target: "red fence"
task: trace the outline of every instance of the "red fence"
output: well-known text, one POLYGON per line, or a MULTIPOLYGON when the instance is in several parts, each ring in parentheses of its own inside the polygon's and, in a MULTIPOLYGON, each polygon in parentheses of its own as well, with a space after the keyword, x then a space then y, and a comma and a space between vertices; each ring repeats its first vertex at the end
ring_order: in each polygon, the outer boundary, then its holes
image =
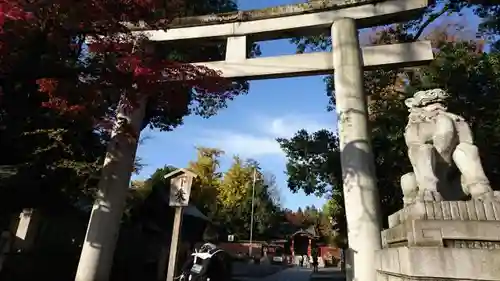
POLYGON ((341 256, 339 248, 327 246, 321 246, 320 245, 319 250, 320 255, 325 262, 334 266, 337 266, 338 262, 339 261, 341 256))
MULTIPOLYGON (((254 242, 251 244, 247 242, 227 242, 217 245, 233 256, 248 255, 250 245, 252 245, 252 255, 258 257, 262 256, 262 248, 265 243, 259 242, 254 242)), ((319 246, 319 253, 322 258, 327 264, 337 266, 339 260, 341 255, 339 248, 327 246, 319 246)), ((274 251, 270 250, 268 252, 269 256, 274 256, 274 251)))

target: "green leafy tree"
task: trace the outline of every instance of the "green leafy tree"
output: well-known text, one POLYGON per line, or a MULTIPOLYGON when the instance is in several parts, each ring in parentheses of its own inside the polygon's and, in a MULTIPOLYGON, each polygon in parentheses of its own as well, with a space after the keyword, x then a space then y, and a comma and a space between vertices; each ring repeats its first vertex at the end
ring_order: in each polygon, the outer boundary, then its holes
POLYGON ((245 160, 237 156, 233 156, 233 162, 230 167, 225 173, 221 184, 219 188, 219 193, 218 198, 220 203, 224 208, 228 209, 232 209, 239 205, 247 196, 249 192, 248 186, 251 186, 253 177, 254 167, 248 165, 245 160))
MULTIPOLYGON (((499 43, 497 34, 500 34, 500 5, 497 1, 491 0, 435 0, 425 9, 421 16, 416 19, 400 25, 401 28, 405 30, 405 41, 419 40, 425 33, 430 25, 446 16, 457 15, 462 15, 467 12, 469 12, 477 16, 481 19, 479 26, 478 33, 483 35, 490 39, 494 48, 498 48, 499 43)), ((324 50, 331 47, 331 40, 327 34, 323 34, 317 36, 299 37, 291 39, 293 43, 297 44, 297 52, 303 52, 306 50, 324 50)))
MULTIPOLYGON (((125 31, 119 20, 128 20, 132 10, 135 16, 150 16, 165 7, 165 3, 150 9, 128 9, 137 4, 131 2, 116 6, 103 5, 97 0, 94 5, 83 3, 76 5, 56 2, 32 3, 6 0, 6 8, 0 12, 2 19, 1 49, 2 97, 0 112, 0 144, 3 150, 0 168, 7 170, 0 185, 1 210, 5 217, 26 207, 47 208, 57 208, 63 205, 72 205, 95 194, 100 177, 104 156, 109 139, 109 121, 114 120, 120 94, 127 91, 116 90, 131 87, 131 74, 125 69, 122 76, 116 66, 114 58, 121 60, 136 58, 147 64, 149 49, 139 43, 134 53, 110 47, 110 42, 98 42, 86 48, 84 37, 103 31, 108 34, 125 31), (93 9, 92 17, 78 11, 93 9), (12 10, 20 12, 13 17, 4 15, 12 10), (107 75, 100 75, 102 69, 108 70, 107 75), (116 79, 115 83, 109 83, 107 79, 116 79), (114 18, 123 11, 122 18, 114 18)), ((248 82, 238 81, 230 84, 231 92, 212 94, 187 83, 171 83, 162 89, 153 87, 163 83, 145 83, 151 86, 147 91, 148 99, 140 130, 148 126, 162 130, 171 130, 181 123, 184 116, 191 114, 209 117, 227 105, 227 101, 248 91, 248 82)), ((224 59, 224 43, 217 42, 197 47, 163 44, 156 45, 155 61, 199 61, 224 59)), ((235 1, 229 0, 214 1, 196 0, 167 2, 175 7, 162 14, 168 18, 180 15, 197 15, 238 10, 235 1)), ((259 55, 258 45, 248 45, 252 55, 259 55)), ((125 169, 128 174, 134 164, 130 164, 125 169)), ((137 139, 139 134, 132 134, 128 136, 137 139)), ((153 18, 148 18, 148 23, 154 22, 153 18)))
MULTIPOLYGON (((335 237, 336 234, 332 225, 332 218, 329 210, 324 208, 324 206, 322 210, 317 209, 314 205, 310 206, 306 206, 303 211, 300 207, 293 215, 295 216, 297 227, 301 229, 309 229, 312 227, 321 242, 329 244, 336 244, 335 237)), ((289 235, 299 229, 297 229, 291 233, 287 233, 286 235, 289 235)))
MULTIPOLYGON (((220 225, 224 225, 229 233, 237 235, 241 239, 249 239, 251 207, 248 200, 249 198, 251 203, 253 176, 255 167, 248 162, 238 156, 234 156, 232 164, 224 174, 222 181, 219 187, 217 204, 219 204, 217 215, 217 220, 220 225)), ((256 189, 257 191, 257 182, 256 189)))
POLYGON ((213 219, 219 224, 225 227, 228 232, 236 235, 241 239, 249 239, 252 213, 252 200, 254 205, 253 210, 253 239, 265 239, 279 236, 280 208, 277 202, 275 178, 272 174, 262 172, 257 162, 253 160, 245 160, 239 157, 235 156, 232 164, 228 170, 224 173, 218 192, 218 207, 213 219), (254 172, 256 177, 254 186, 254 172))
POLYGON ((158 168, 148 179, 143 181, 137 180, 131 182, 131 188, 128 195, 127 199, 126 208, 124 214, 124 221, 127 222, 135 216, 137 216, 139 211, 145 203, 149 196, 156 190, 164 189, 165 190, 169 188, 169 186, 164 177, 171 172, 175 171, 177 168, 167 165, 162 168, 158 168))
MULTIPOLYGON (((261 173, 260 177, 255 186, 254 203, 254 223, 253 234, 256 239, 266 240, 272 238, 282 238, 278 231, 279 227, 279 223, 281 223, 280 206, 276 204, 275 198, 273 193, 275 188, 272 174, 268 173, 261 173)), ((250 196, 251 192, 250 186, 247 195, 245 202, 244 200, 245 211, 251 216, 252 197, 250 196)))
POLYGON ((337 247, 344 248, 346 245, 347 229, 347 225, 344 209, 343 194, 341 190, 335 189, 332 193, 329 200, 325 204, 323 207, 323 215, 327 218, 330 227, 328 231, 328 242, 337 246, 337 247))
POLYGON ((213 148, 199 147, 197 149, 197 159, 189 163, 188 168, 198 176, 194 181, 191 192, 190 202, 193 204, 210 218, 213 216, 217 208, 217 201, 222 178, 222 173, 218 171, 220 164, 220 158, 224 153, 222 150, 213 148))

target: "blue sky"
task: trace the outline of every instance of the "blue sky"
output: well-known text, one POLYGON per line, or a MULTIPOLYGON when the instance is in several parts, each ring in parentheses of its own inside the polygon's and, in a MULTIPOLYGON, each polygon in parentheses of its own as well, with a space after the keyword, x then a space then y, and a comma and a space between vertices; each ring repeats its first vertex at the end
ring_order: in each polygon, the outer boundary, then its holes
MULTIPOLYGON (((233 154, 256 159, 264 170, 275 175, 280 191, 281 199, 284 206, 291 209, 313 205, 320 207, 325 203, 325 199, 300 193, 294 194, 289 191, 286 185, 286 177, 284 173, 286 160, 275 139, 277 137, 290 137, 299 129, 317 130, 324 128, 335 129, 336 119, 335 112, 325 112, 328 101, 325 92, 325 86, 321 76, 252 81, 248 95, 238 97, 217 115, 209 119, 192 116, 185 119, 184 125, 171 132, 144 131, 143 133, 147 138, 138 150, 138 155, 147 166, 141 172, 135 179, 146 179, 158 168, 168 164, 183 168, 196 157, 195 146, 217 147, 226 151, 226 155, 222 160, 221 171, 227 170, 233 154)), ((295 46, 285 40, 260 43, 263 56, 290 54, 295 53, 295 46)), ((239 9, 253 9, 297 2, 301 2, 296 0, 239 0, 239 9)))
MULTIPOLYGON (((327 199, 313 196, 307 196, 301 192, 294 194, 287 189, 285 169, 286 159, 274 138, 281 137, 290 137, 301 128, 313 131, 325 128, 336 130, 336 113, 325 111, 328 103, 322 76, 307 77, 254 81, 250 82, 250 90, 248 95, 238 97, 216 116, 206 120, 196 116, 186 117, 184 125, 171 132, 144 131, 142 136, 147 136, 145 142, 139 146, 138 155, 146 166, 135 179, 146 179, 158 168, 168 165, 179 167, 186 167, 189 161, 194 160, 196 156, 195 146, 217 147, 226 151, 226 156, 222 158, 221 171, 226 170, 231 162, 232 155, 256 159, 264 170, 275 175, 279 187, 282 203, 286 207, 293 210, 310 205, 321 207, 327 199)), ((263 56, 291 54, 295 53, 295 46, 285 40, 260 43, 263 56)), ((300 2, 300 0, 239 0, 240 10, 253 9, 300 2)), ((477 24, 477 19, 472 19, 473 24, 477 24)), ((471 19, 469 11, 466 18, 471 19)))

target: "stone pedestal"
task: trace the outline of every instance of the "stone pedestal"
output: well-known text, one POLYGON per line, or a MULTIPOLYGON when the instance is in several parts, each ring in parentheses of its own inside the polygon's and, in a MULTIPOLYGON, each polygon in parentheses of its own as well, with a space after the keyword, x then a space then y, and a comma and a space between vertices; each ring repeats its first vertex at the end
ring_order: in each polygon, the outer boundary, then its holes
POLYGON ((473 280, 500 281, 500 202, 496 201, 486 202, 472 200, 470 201, 419 202, 404 208, 389 217, 389 229, 382 231, 382 239, 383 249, 376 252, 377 281, 437 280, 442 281, 454 280, 458 281, 473 280))

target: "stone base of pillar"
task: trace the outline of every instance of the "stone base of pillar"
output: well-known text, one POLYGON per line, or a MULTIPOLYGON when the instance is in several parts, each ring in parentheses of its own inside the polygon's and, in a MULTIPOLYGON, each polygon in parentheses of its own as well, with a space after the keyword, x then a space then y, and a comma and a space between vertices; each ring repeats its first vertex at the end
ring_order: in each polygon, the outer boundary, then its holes
POLYGON ((475 200, 467 201, 421 202, 407 206, 389 217, 390 228, 382 232, 383 249, 376 252, 377 281, 441 280, 477 280, 500 281, 500 216, 500 202, 496 201, 483 202, 475 200))

